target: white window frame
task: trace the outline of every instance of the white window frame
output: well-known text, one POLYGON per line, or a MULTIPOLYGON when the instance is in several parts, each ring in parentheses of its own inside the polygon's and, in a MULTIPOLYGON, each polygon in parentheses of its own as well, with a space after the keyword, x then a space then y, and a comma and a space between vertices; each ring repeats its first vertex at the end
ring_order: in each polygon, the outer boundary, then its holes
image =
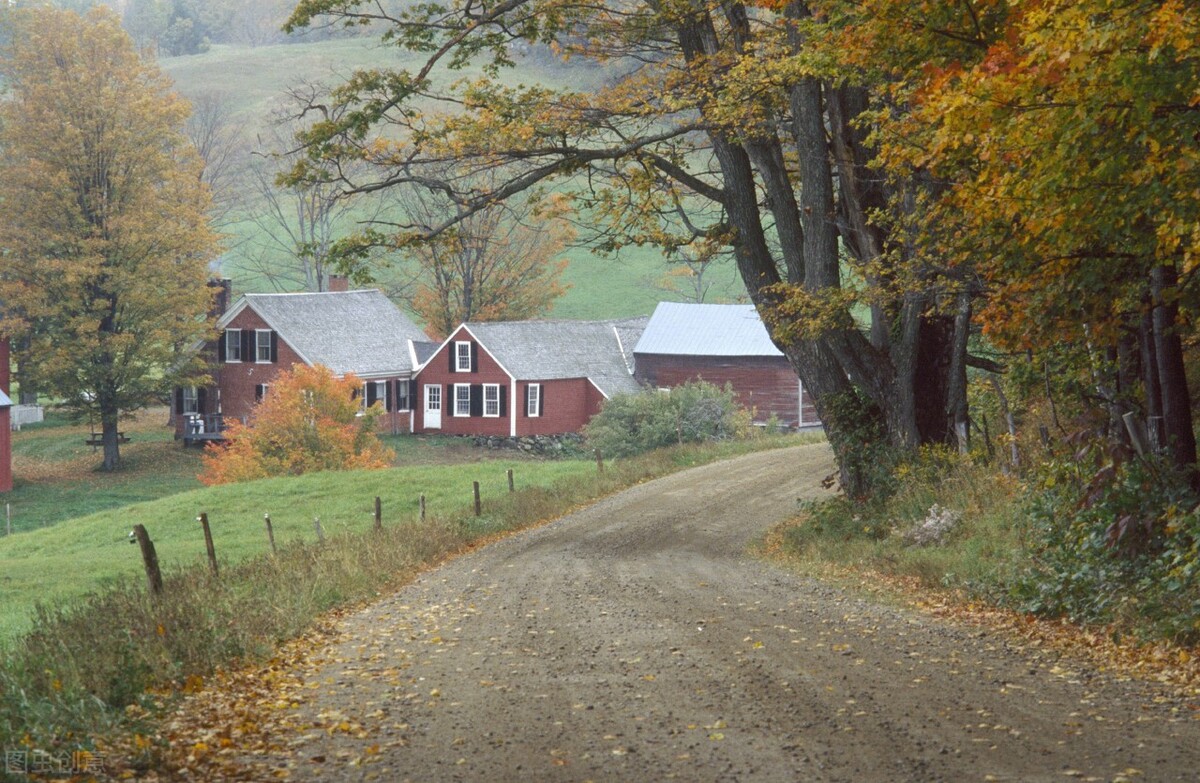
POLYGON ((267 330, 255 329, 255 363, 262 363, 267 364, 271 363, 271 338, 272 330, 267 330), (266 335, 266 345, 263 344, 263 336, 266 335), (267 357, 263 358, 264 349, 267 357))
POLYGON ((455 361, 455 372, 471 372, 471 341, 454 341, 455 361))
POLYGON ((538 383, 529 383, 527 389, 527 395, 528 399, 526 415, 530 418, 536 418, 540 416, 539 410, 541 406, 542 384, 538 383))
POLYGON ((451 412, 454 417, 470 417, 470 384, 453 384, 454 391, 453 408, 451 412))
POLYGON ((396 412, 406 412, 412 410, 412 403, 409 392, 413 389, 409 379, 401 379, 396 381, 395 398, 395 408, 396 412), (403 388, 403 396, 401 391, 403 388), (404 404, 401 404, 402 399, 404 404))
POLYGON ((500 418, 500 384, 483 384, 483 416, 490 418, 500 418))
POLYGON ((199 403, 198 388, 194 386, 186 386, 182 388, 182 410, 179 412, 184 415, 194 415, 199 413, 199 403))
POLYGON ((223 339, 225 340, 225 361, 228 363, 240 363, 244 360, 241 354, 241 343, 242 329, 238 328, 232 328, 225 331, 223 339), (231 339, 235 334, 237 339, 231 339), (236 354, 236 359, 233 355, 236 354))

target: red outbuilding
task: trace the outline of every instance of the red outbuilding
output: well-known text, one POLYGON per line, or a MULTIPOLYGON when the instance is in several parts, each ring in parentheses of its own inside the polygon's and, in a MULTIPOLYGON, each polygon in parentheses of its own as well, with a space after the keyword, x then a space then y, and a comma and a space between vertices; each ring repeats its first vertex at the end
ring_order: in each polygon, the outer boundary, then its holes
POLYGON ((637 379, 649 387, 668 389, 692 380, 702 380, 721 387, 730 386, 741 404, 752 412, 755 422, 764 423, 772 417, 788 427, 814 427, 820 424, 813 402, 787 359, 771 340, 753 305, 695 304, 663 302, 659 304, 634 348, 637 379))

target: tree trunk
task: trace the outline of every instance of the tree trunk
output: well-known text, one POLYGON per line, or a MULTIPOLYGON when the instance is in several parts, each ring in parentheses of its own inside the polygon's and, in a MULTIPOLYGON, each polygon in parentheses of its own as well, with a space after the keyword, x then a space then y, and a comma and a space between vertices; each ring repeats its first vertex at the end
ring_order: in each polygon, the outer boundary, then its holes
POLYGON ((1145 400, 1145 412, 1147 429, 1152 446, 1156 451, 1162 448, 1164 444, 1162 425, 1161 391, 1159 380, 1157 352, 1155 347, 1152 305, 1147 301, 1147 307, 1142 317, 1138 335, 1141 358, 1141 369, 1145 400))
POLYGON ((969 425, 966 364, 972 305, 971 293, 964 289, 956 295, 956 308, 953 326, 952 346, 949 361, 946 413, 956 435, 959 439, 958 448, 964 453, 969 451, 969 425))
POLYGON ((1153 318, 1154 340, 1158 363, 1158 378, 1161 389, 1163 425, 1167 448, 1173 464, 1185 473, 1193 486, 1200 488, 1200 475, 1195 466, 1197 455, 1181 340, 1177 328, 1178 303, 1177 274, 1174 266, 1163 266, 1156 267, 1152 273, 1153 318))
POLYGON ((116 410, 102 409, 101 415, 103 454, 103 470, 110 472, 118 470, 120 466, 119 441, 119 418, 116 410))
POLYGON ((1116 403, 1114 407, 1114 421, 1110 426, 1114 427, 1114 436, 1119 442, 1129 443, 1128 433, 1124 423, 1124 415, 1136 409, 1135 401, 1139 375, 1139 354, 1137 334, 1134 329, 1126 329, 1121 332, 1116 349, 1116 403))

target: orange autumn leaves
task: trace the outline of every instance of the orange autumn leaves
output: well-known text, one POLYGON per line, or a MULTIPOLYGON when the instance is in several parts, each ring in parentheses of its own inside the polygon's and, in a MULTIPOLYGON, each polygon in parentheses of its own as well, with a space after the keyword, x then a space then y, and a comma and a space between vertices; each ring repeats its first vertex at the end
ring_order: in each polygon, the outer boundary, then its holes
MULTIPOLYGON (((960 15, 951 43, 910 17, 895 38, 926 49, 926 67, 905 72, 907 78, 896 82, 893 99, 911 109, 906 115, 893 114, 881 135, 881 162, 898 177, 917 171, 940 184, 936 196, 928 202, 921 236, 928 254, 948 264, 974 268, 981 276, 988 294, 978 312, 988 335, 997 344, 1014 350, 1083 339, 1111 340, 1141 306, 1152 267, 1166 264, 1185 276, 1200 263, 1200 154, 1194 141, 1200 129, 1200 12, 1178 0, 1143 0, 1119 4, 1098 0, 1038 0, 997 10, 974 25, 960 15), (957 42, 973 40, 973 54, 957 42)), ((910 4, 884 0, 871 0, 872 8, 906 9, 910 4)), ((1195 308, 1195 299, 1180 302, 1183 308, 1195 308)))
POLYGON ((351 374, 339 379, 326 367, 297 366, 289 372, 281 374, 273 384, 248 424, 231 422, 226 430, 227 444, 209 447, 203 457, 203 470, 199 477, 203 484, 212 485, 321 471, 390 467, 395 455, 374 435, 373 426, 382 409, 377 405, 363 409, 355 395, 361 382, 351 374))

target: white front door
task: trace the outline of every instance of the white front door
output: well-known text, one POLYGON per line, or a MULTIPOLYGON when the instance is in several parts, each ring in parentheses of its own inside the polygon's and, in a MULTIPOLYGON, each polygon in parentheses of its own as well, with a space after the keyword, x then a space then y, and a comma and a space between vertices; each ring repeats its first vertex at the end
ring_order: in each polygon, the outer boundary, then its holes
POLYGON ((424 388, 424 427, 428 429, 440 429, 441 425, 442 395, 442 387, 437 384, 426 384, 424 388))

